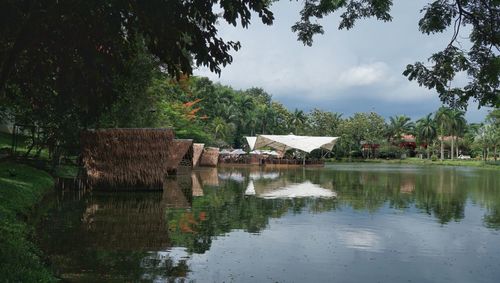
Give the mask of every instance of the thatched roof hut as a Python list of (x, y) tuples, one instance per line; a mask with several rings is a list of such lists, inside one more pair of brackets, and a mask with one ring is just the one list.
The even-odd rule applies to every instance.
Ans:
[(219, 154), (219, 148), (211, 147), (206, 147), (203, 152), (199, 163), (200, 166), (210, 166), (214, 167), (217, 166), (218, 162)]
[(81, 133), (82, 158), (84, 173), (91, 185), (120, 186), (139, 186), (159, 189), (168, 171), (177, 166), (177, 147), (184, 147), (184, 143), (173, 143), (174, 132), (170, 129), (104, 129), (100, 130), (89, 130)]

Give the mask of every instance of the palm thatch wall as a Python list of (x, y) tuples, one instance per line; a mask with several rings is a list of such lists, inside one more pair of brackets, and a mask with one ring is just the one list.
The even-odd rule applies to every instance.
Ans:
[(198, 143), (194, 143), (193, 146), (193, 150), (192, 165), (193, 167), (197, 167), (199, 164), (204, 148), (204, 144)]
[(173, 143), (174, 132), (170, 129), (103, 129), (101, 130), (89, 130), (81, 133), (82, 159), (85, 175), (91, 185), (101, 185), (114, 187), (119, 186), (133, 186), (157, 189), (162, 183), (168, 171), (177, 166), (177, 152), (176, 147), (184, 147), (184, 143)]
[(218, 162), (219, 154), (219, 148), (211, 147), (206, 147), (204, 150), (199, 163), (200, 166), (210, 166), (214, 167), (217, 166)]
[[(170, 155), (171, 163), (176, 165), (174, 167), (170, 168), (169, 167), (169, 171), (175, 171), (181, 162), (181, 161), (185, 159), (190, 160), (192, 159), (192, 152), (193, 140), (189, 139), (175, 139), (171, 142), (173, 146), (170, 147)], [(189, 161), (189, 166), (191, 163), (191, 161)]]

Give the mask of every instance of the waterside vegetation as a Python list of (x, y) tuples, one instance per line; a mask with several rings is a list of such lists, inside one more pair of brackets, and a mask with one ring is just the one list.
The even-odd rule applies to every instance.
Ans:
[(3, 282), (50, 282), (55, 281), (54, 277), (45, 267), (40, 252), (32, 240), (34, 229), (29, 222), (33, 209), (46, 193), (52, 190), (54, 185), (53, 178), (47, 173), (25, 165), (8, 162), (0, 162), (0, 258), (0, 272)]

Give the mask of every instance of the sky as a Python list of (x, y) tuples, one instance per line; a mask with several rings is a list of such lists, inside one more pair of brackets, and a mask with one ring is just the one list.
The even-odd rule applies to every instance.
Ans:
[[(386, 23), (371, 19), (358, 21), (352, 30), (338, 30), (339, 18), (338, 14), (328, 16), (320, 21), (324, 26), (325, 34), (315, 36), (312, 47), (304, 46), (291, 30), (291, 26), (298, 20), (302, 1), (281, 1), (273, 4), (272, 10), (276, 19), (272, 26), (266, 26), (254, 15), (252, 23), (248, 29), (228, 25), (221, 22), (219, 26), (219, 35), (226, 40), (240, 41), (242, 46), (241, 50), (232, 53), (233, 63), (223, 68), (220, 76), (204, 68), (195, 69), (194, 75), (208, 77), (213, 81), (239, 89), (258, 87), (262, 88), (290, 110), (297, 108), (306, 111), (316, 108), (341, 113), (345, 118), (357, 112), (376, 112), (385, 117), (404, 114), (415, 120), (437, 110), (442, 105), (436, 92), (419, 86), (402, 75), (406, 65), (419, 61), (427, 62), (427, 58), (436, 52), (444, 49), (451, 39), (451, 31), (435, 35), (424, 35), (418, 31), (418, 21), (421, 17), (420, 11), (429, 0), (413, 0), (409, 1), (395, 1), (392, 10), (393, 21)], [(470, 122), (483, 122), (489, 108), (477, 109), (477, 103), (471, 100), (465, 118)], [(457, 86), (464, 85), (467, 79), (465, 75), (459, 75), (453, 83)], [(468, 44), (465, 33), (458, 38), (464, 47)]]

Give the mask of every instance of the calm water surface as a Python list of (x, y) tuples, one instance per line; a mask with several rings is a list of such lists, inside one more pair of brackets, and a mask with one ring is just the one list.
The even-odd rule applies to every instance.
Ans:
[(61, 191), (46, 201), (52, 209), (46, 213), (39, 229), (40, 244), (56, 274), (67, 281), (76, 282), (392, 282), (500, 282), (500, 173), (496, 170), (455, 167), (423, 167), (388, 165), (341, 164), (312, 169), (274, 170), (266, 169), (202, 169), (181, 175), (167, 181), (163, 192), (122, 192), (118, 193)]

